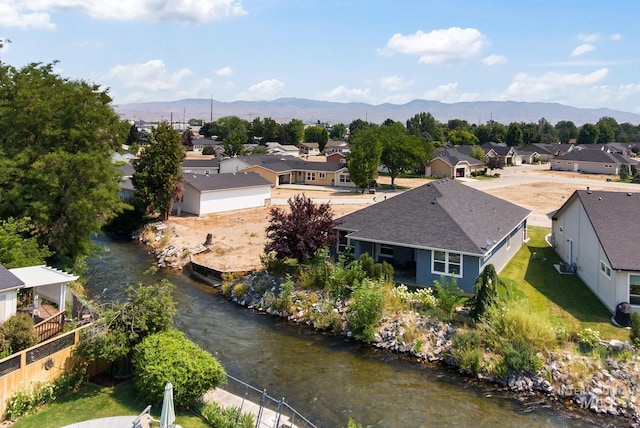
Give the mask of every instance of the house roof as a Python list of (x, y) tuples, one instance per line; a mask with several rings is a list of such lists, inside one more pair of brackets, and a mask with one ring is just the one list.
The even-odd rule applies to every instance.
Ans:
[(44, 265), (40, 265), (38, 266), (33, 266), (10, 269), (10, 272), (20, 279), (25, 285), (25, 287), (35, 287), (47, 285), (62, 284), (77, 280), (79, 276), (72, 275), (66, 272)]
[(509, 154), (513, 148), (512, 146), (508, 146), (505, 144), (493, 142), (486, 142), (488, 143), (483, 143), (481, 146), (485, 152), (486, 153), (491, 150), (493, 149), (498, 156), (505, 156)]
[(197, 174), (183, 174), (183, 180), (200, 192), (206, 192), (226, 190), (241, 188), (256, 187), (262, 187), (271, 186), (271, 183), (256, 173), (250, 172), (241, 172), (237, 173), (228, 173), (207, 175)]
[(211, 159), (185, 159), (182, 163), (182, 168), (219, 168), (220, 162), (216, 157)]
[(638, 164), (638, 161), (629, 157), (615, 153), (609, 153), (599, 150), (575, 150), (557, 157), (556, 159), (561, 160), (604, 163), (625, 164)]
[(25, 284), (8, 269), (0, 264), (0, 291), (4, 291), (13, 289), (18, 288), (22, 288)]
[(486, 254), (492, 247), (526, 219), (530, 211), (511, 203), (451, 180), (445, 179), (426, 184), (337, 219), (340, 223), (337, 229), (351, 231), (350, 236), (363, 241), (377, 242), (410, 247), (437, 249), (479, 255)]
[(479, 160), (465, 154), (461, 153), (454, 149), (443, 149), (436, 152), (431, 160), (435, 160), (437, 158), (442, 160), (451, 166), (455, 166), (462, 162), (466, 162), (470, 165), (483, 165), (484, 163)]
[(554, 215), (554, 220), (563, 213), (565, 208), (577, 199), (581, 202), (606, 255), (613, 269), (640, 271), (640, 242), (637, 238), (640, 234), (640, 222), (638, 216), (640, 209), (640, 193), (631, 193), (608, 191), (597, 191), (577, 190), (572, 195)]

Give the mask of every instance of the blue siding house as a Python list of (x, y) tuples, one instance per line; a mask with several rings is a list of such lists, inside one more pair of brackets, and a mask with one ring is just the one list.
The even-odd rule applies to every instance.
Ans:
[(451, 180), (445, 179), (426, 184), (337, 219), (339, 224), (336, 228), (339, 233), (338, 251), (351, 251), (356, 258), (366, 252), (378, 262), (386, 261), (394, 266), (396, 282), (427, 286), (432, 286), (434, 281), (443, 277), (456, 278), (458, 286), (466, 292), (471, 292), (476, 278), (487, 264), (493, 264), (499, 272), (527, 240), (526, 221), (530, 211), (509, 202)]

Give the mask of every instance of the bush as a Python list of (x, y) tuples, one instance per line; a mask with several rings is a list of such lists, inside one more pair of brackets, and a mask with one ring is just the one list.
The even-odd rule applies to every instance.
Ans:
[(473, 374), (481, 372), (483, 364), (483, 350), (480, 344), (480, 340), (478, 332), (474, 330), (459, 333), (454, 336), (451, 351), (451, 355), (461, 370)]
[(316, 305), (310, 310), (309, 317), (315, 329), (323, 331), (325, 330), (329, 330), (336, 334), (341, 333), (343, 323), (340, 314), (336, 311), (334, 311), (334, 306), (331, 300), (323, 300)]
[(577, 333), (579, 339), (581, 344), (587, 348), (592, 349), (596, 347), (599, 343), (601, 339), (600, 336), (600, 332), (596, 330), (589, 328), (585, 328)]
[(640, 314), (634, 311), (631, 316), (631, 322), (630, 339), (633, 346), (640, 349)]
[(155, 404), (160, 403), (163, 397), (166, 382), (172, 382), (174, 389), (174, 401), (176, 405), (187, 405), (202, 397), (206, 391), (214, 388), (225, 380), (226, 376), (225, 370), (213, 356), (185, 337), (183, 333), (173, 329), (163, 332), (154, 334), (147, 337), (135, 347), (133, 361), (135, 372), (134, 384), (142, 401)]
[(21, 351), (37, 344), (38, 342), (38, 338), (33, 328), (34, 325), (33, 320), (27, 313), (19, 313), (9, 318), (0, 328), (0, 332), (4, 335), (6, 342), (6, 346), (11, 349), (12, 354), (13, 353)]
[(518, 342), (514, 343), (509, 343), (504, 346), (503, 352), (504, 362), (507, 368), (515, 372), (536, 372), (541, 368), (542, 364), (541, 360), (537, 356), (534, 348), (522, 342)]
[(384, 292), (381, 283), (370, 279), (365, 279), (356, 288), (352, 295), (352, 299), (347, 309), (347, 319), (352, 328), (355, 338), (361, 340), (368, 342), (372, 341), (376, 326), (382, 318), (384, 305)]
[(436, 307), (440, 310), (447, 316), (451, 316), (455, 312), (456, 308), (461, 302), (463, 298), (461, 294), (462, 290), (457, 287), (457, 279), (455, 278), (448, 279), (442, 276), (441, 279), (434, 281), (436, 292), (437, 301), (436, 302)]
[(201, 404), (198, 410), (202, 417), (214, 427), (219, 428), (252, 428), (255, 426), (253, 414), (248, 413), (241, 413), (239, 409), (234, 407), (228, 407), (224, 408), (215, 402), (210, 403)]

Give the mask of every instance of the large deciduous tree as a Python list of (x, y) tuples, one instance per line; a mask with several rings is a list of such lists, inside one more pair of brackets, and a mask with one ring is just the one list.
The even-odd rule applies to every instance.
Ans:
[(506, 136), (506, 144), (510, 146), (520, 146), (524, 145), (523, 134), (522, 130), (519, 124), (513, 121), (509, 126)]
[(94, 246), (91, 236), (126, 207), (118, 197), (120, 175), (111, 161), (112, 154), (120, 148), (126, 137), (122, 124), (110, 105), (111, 97), (97, 85), (62, 78), (54, 72), (55, 64), (32, 64), (20, 69), (0, 63), (0, 218), (31, 218), (32, 231), (39, 236), (39, 243), (53, 250), (56, 264), (69, 268), (81, 257), (90, 253)]
[(421, 137), (425, 141), (443, 142), (444, 138), (443, 127), (430, 113), (422, 112), (415, 115), (406, 121), (406, 126), (410, 134)]
[(310, 258), (320, 249), (329, 248), (335, 245), (337, 241), (337, 235), (334, 228), (338, 223), (334, 220), (331, 207), (328, 203), (314, 204), (312, 200), (301, 195), (297, 195), (288, 200), (289, 212), (281, 208), (272, 208), (269, 213), (269, 224), (266, 231), (268, 241), (264, 248), (266, 253), (275, 253), (276, 258), (281, 259), (293, 258), (301, 262)]
[(329, 139), (329, 135), (325, 127), (319, 125), (315, 125), (309, 127), (305, 129), (304, 134), (304, 138), (306, 142), (314, 142), (318, 143), (318, 147), (321, 153), (323, 151)]
[(579, 132), (577, 139), (577, 144), (593, 144), (597, 143), (599, 134), (599, 130), (596, 125), (587, 123), (582, 126)]
[(382, 145), (382, 149), (380, 162), (388, 171), (391, 180), (391, 184), (395, 189), (395, 178), (399, 175), (414, 170), (423, 166), (426, 161), (427, 154), (423, 143), (419, 137), (415, 135), (409, 135), (403, 124), (399, 122), (395, 122), (390, 125), (381, 126), (377, 130)]
[(560, 142), (565, 144), (569, 142), (569, 141), (578, 137), (578, 129), (572, 121), (563, 120), (556, 123), (555, 128), (557, 136)]
[(350, 151), (347, 156), (347, 163), (350, 179), (358, 188), (362, 188), (369, 184), (376, 178), (379, 164), (380, 166), (382, 151), (382, 145), (376, 128), (370, 126), (359, 131), (352, 135), (350, 139)]
[(135, 197), (141, 206), (145, 207), (149, 210), (158, 210), (162, 219), (167, 219), (171, 210), (174, 200), (179, 199), (182, 190), (181, 183), (182, 174), (181, 169), (181, 163), (185, 156), (179, 135), (166, 121), (160, 123), (152, 132), (152, 141), (146, 146), (144, 151), (134, 164), (135, 173), (131, 179), (136, 191)]
[(292, 144), (298, 146), (304, 137), (304, 124), (301, 120), (297, 119), (292, 119), (291, 121), (283, 125), (281, 132), (281, 143), (288, 144)]
[(30, 230), (30, 219), (26, 218), (16, 219), (10, 218), (6, 220), (0, 220), (0, 263), (7, 268), (15, 268), (38, 265), (44, 264), (46, 260), (51, 254), (47, 247), (39, 245), (37, 236), (32, 236)]

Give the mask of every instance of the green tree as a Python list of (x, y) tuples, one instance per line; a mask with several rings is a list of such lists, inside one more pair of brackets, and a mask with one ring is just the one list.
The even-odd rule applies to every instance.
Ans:
[(505, 298), (508, 290), (506, 284), (499, 278), (494, 266), (490, 264), (485, 267), (476, 280), (473, 289), (473, 295), (467, 300), (467, 304), (470, 308), (470, 316), (475, 320), (479, 320), (486, 312), (489, 306), (494, 305), (501, 296)]
[(370, 183), (376, 178), (379, 164), (380, 166), (382, 151), (382, 144), (380, 140), (376, 128), (370, 127), (357, 132), (351, 136), (350, 143), (350, 151), (347, 156), (347, 162), (350, 179), (358, 188), (363, 188)]
[(6, 346), (10, 349), (12, 353), (18, 352), (31, 347), (37, 344), (38, 340), (37, 334), (33, 328), (34, 324), (33, 318), (29, 314), (23, 313), (17, 313), (5, 321), (0, 327), (0, 335), (6, 338)]
[(350, 136), (352, 137), (359, 131), (363, 130), (373, 125), (370, 123), (361, 119), (356, 119), (351, 122), (349, 126)]
[(472, 133), (470, 131), (462, 129), (456, 129), (449, 132), (448, 135), (449, 142), (454, 145), (474, 145), (479, 142), (478, 138)]
[(468, 122), (469, 121), (458, 119), (452, 119), (447, 122), (447, 128), (452, 131), (455, 130), (467, 130), (467, 131), (471, 128)]
[(223, 144), (224, 152), (225, 156), (235, 157), (244, 154), (244, 145), (246, 141), (245, 136), (241, 133), (232, 132), (224, 141)]
[(593, 124), (584, 124), (581, 128), (578, 135), (577, 142), (579, 144), (593, 144), (597, 143), (599, 134), (599, 130), (597, 126)]
[(71, 267), (80, 258), (90, 253), (95, 248), (91, 237), (127, 206), (118, 197), (120, 175), (111, 161), (112, 154), (120, 148), (125, 139), (121, 122), (111, 106), (108, 94), (97, 85), (62, 78), (54, 73), (55, 64), (32, 64), (19, 70), (0, 63), (0, 218), (31, 218), (32, 232), (39, 237), (39, 245), (46, 245), (54, 254), (54, 262), (63, 267)]
[(406, 128), (399, 122), (395, 122), (387, 126), (380, 126), (377, 130), (382, 147), (380, 162), (388, 171), (391, 181), (392, 188), (395, 188), (395, 178), (399, 175), (416, 169), (424, 165), (426, 158), (426, 154), (420, 138), (414, 135), (409, 135)]
[(141, 138), (140, 133), (136, 125), (134, 124), (133, 123), (129, 129), (129, 133), (126, 140), (126, 144), (130, 146), (131, 145), (140, 145), (142, 141)]
[(269, 213), (269, 224), (266, 230), (267, 240), (265, 247), (265, 253), (274, 252), (277, 259), (291, 258), (302, 261), (312, 258), (320, 249), (333, 247), (337, 241), (337, 235), (334, 228), (337, 224), (333, 217), (331, 206), (327, 203), (315, 205), (312, 200), (301, 195), (288, 199), (289, 212), (277, 207), (271, 209)]
[(46, 246), (41, 246), (38, 242), (40, 237), (31, 235), (30, 218), (15, 219), (11, 218), (5, 220), (0, 220), (0, 263), (8, 269), (45, 264), (46, 259), (52, 254)]
[(165, 121), (160, 123), (152, 132), (152, 141), (146, 146), (144, 151), (134, 163), (135, 172), (132, 178), (132, 182), (136, 190), (135, 197), (148, 210), (157, 210), (162, 219), (167, 219), (171, 210), (173, 202), (181, 188), (181, 180), (182, 176), (181, 163), (185, 156), (178, 133)]
[(181, 143), (185, 150), (191, 150), (193, 147), (193, 138), (194, 136), (192, 131), (190, 127), (189, 127), (181, 133)]
[(166, 383), (171, 382), (173, 387), (174, 397), (174, 403), (178, 406), (186, 406), (200, 399), (208, 391), (226, 381), (226, 372), (220, 363), (211, 354), (194, 343), (178, 330), (171, 329), (164, 332), (153, 334), (145, 338), (135, 349), (133, 360), (135, 372), (134, 384), (140, 397), (144, 402), (158, 404), (162, 402)]
[(563, 120), (558, 122), (555, 126), (556, 133), (558, 138), (560, 142), (565, 144), (569, 142), (569, 141), (578, 137), (578, 129), (574, 123), (570, 121)]
[(429, 113), (421, 112), (406, 121), (406, 127), (409, 133), (420, 137), (425, 141), (429, 141), (442, 142), (444, 139), (443, 126)]
[(607, 143), (615, 141), (615, 130), (618, 126), (617, 122), (614, 118), (608, 117), (601, 117), (596, 124), (598, 131), (598, 143)]
[(312, 126), (308, 127), (304, 130), (304, 140), (307, 142), (314, 142), (318, 143), (319, 149), (321, 153), (324, 149), (329, 139), (329, 135), (325, 127), (317, 125)]
[(483, 163), (486, 162), (486, 157), (483, 149), (479, 146), (475, 146), (470, 152), (470, 156), (483, 162)]
[(302, 121), (298, 119), (290, 119), (292, 120), (283, 126), (283, 131), (285, 138), (284, 143), (288, 144), (292, 144), (298, 146), (304, 137), (304, 125)]
[(522, 129), (521, 129), (519, 123), (513, 122), (509, 125), (506, 137), (506, 144), (510, 146), (517, 146), (519, 147), (524, 145)]
[(339, 140), (341, 141), (345, 139), (346, 135), (347, 128), (345, 124), (340, 123), (338, 124), (334, 124), (331, 128), (329, 132), (329, 137), (333, 140)]
[(540, 142), (547, 144), (554, 144), (558, 142), (558, 137), (556, 132), (554, 126), (549, 123), (545, 118), (541, 118), (538, 124), (538, 127), (540, 132), (541, 138)]

